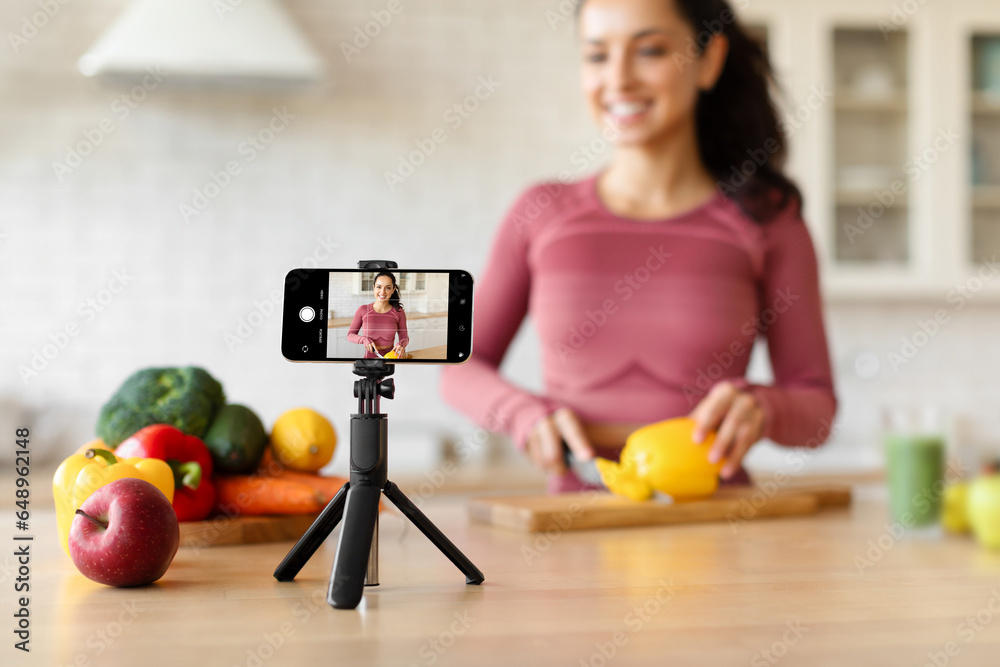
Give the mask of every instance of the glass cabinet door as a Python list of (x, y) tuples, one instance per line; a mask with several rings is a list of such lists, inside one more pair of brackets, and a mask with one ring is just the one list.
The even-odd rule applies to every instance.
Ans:
[(907, 89), (907, 34), (902, 30), (886, 33), (876, 28), (841, 27), (834, 30), (833, 57), (835, 96), (833, 132), (835, 232), (834, 257), (837, 262), (866, 266), (886, 265), (903, 267), (909, 259), (908, 184), (904, 171), (907, 157), (908, 114)]
[(972, 202), (971, 220), (972, 224), (970, 262), (977, 263), (994, 255), (1000, 255), (1000, 34), (989, 35), (979, 34), (973, 36), (971, 42), (971, 91), (972, 129), (970, 163)]

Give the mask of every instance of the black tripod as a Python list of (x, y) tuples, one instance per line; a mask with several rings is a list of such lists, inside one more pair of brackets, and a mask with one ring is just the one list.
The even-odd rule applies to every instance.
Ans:
[(482, 584), (485, 575), (387, 478), (387, 415), (379, 413), (381, 396), (392, 400), (394, 393), (394, 380), (385, 378), (393, 373), (393, 368), (380, 359), (356, 361), (353, 373), (363, 378), (354, 382), (354, 394), (359, 400), (359, 413), (351, 415), (350, 454), (350, 478), (273, 572), (278, 581), (291, 581), (337, 525), (343, 516), (344, 524), (339, 538), (329, 586), (328, 603), (339, 609), (354, 609), (361, 602), (364, 585), (378, 585), (377, 562), (377, 533), (379, 500), (381, 492), (465, 574), (467, 584)]

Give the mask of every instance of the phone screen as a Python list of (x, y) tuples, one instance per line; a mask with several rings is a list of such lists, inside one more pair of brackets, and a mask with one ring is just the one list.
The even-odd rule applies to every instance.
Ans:
[(471, 353), (473, 277), (467, 272), (458, 270), (363, 269), (297, 269), (286, 275), (282, 333), (282, 354), (291, 361), (351, 362), (361, 359), (382, 359), (394, 363), (462, 363)]

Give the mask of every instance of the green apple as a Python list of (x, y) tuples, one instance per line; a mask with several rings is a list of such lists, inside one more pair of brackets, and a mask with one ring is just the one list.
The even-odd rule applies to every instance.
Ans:
[(967, 512), (969, 521), (978, 540), (982, 545), (995, 549), (1000, 549), (1000, 475), (988, 475), (978, 477), (970, 483), (967, 501)]
[(969, 484), (965, 482), (959, 482), (947, 486), (944, 491), (942, 501), (941, 523), (945, 530), (954, 533), (967, 533), (971, 530), (967, 509)]

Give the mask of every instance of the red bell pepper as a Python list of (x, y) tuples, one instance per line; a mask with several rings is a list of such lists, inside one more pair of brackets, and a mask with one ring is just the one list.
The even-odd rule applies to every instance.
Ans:
[(184, 433), (173, 426), (165, 424), (154, 424), (141, 429), (123, 442), (115, 450), (115, 455), (124, 458), (139, 457), (165, 460), (174, 472), (176, 490), (172, 504), (179, 521), (195, 521), (204, 519), (211, 511), (215, 502), (215, 489), (211, 479), (213, 468), (211, 454), (201, 439)]

